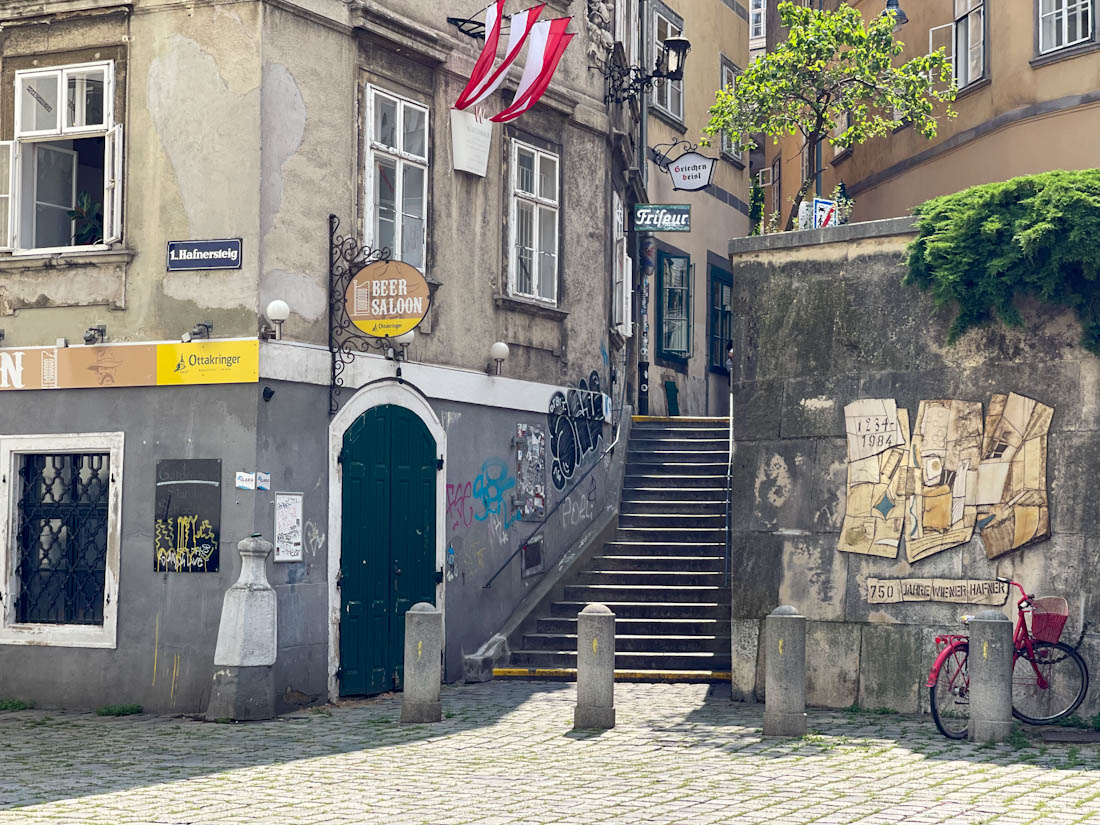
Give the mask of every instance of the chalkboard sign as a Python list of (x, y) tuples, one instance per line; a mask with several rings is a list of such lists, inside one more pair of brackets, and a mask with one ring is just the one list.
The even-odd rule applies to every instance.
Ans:
[(220, 559), (219, 550), (221, 495), (221, 459), (161, 459), (156, 462), (156, 480), (154, 540), (155, 546), (154, 569), (159, 572), (218, 572)]

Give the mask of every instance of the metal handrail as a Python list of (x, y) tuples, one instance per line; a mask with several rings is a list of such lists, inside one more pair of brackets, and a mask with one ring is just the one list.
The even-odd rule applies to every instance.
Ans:
[(734, 439), (734, 401), (732, 351), (726, 363), (729, 370), (729, 401), (728, 458), (726, 484), (725, 523), (725, 583), (729, 585), (731, 574), (732, 534), (732, 501), (733, 493), (732, 488), (733, 466), (735, 448)]
[(621, 430), (622, 414), (623, 407), (620, 405), (620, 413), (618, 421), (614, 424), (614, 437), (611, 443), (574, 484), (569, 494), (563, 495), (550, 511), (538, 525), (523, 541), (483, 586), (483, 589), (490, 589), (493, 582), (524, 549), (526, 549), (532, 538), (541, 531), (549, 522), (551, 518), (556, 511), (580, 484), (618, 444)]

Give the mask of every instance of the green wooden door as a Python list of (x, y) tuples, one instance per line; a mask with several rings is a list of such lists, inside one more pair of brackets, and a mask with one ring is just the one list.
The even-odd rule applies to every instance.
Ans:
[(340, 655), (340, 695), (368, 695), (403, 687), (404, 614), (413, 603), (435, 601), (436, 444), (421, 419), (405, 408), (385, 404), (367, 411), (345, 432), (341, 457), (343, 478)]

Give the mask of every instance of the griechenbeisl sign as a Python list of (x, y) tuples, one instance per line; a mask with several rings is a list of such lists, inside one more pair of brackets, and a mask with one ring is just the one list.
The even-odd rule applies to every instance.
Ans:
[(690, 204), (634, 204), (634, 231), (662, 232), (691, 232), (691, 217)]
[(357, 329), (371, 337), (395, 337), (415, 329), (427, 314), (430, 304), (430, 293), (427, 281), (419, 271), (407, 263), (396, 261), (378, 261), (365, 266), (351, 280), (345, 293), (345, 307), (350, 320)]
[(709, 158), (693, 150), (680, 155), (676, 160), (669, 162), (666, 168), (672, 180), (674, 190), (695, 191), (705, 189), (711, 182), (716, 162), (716, 158)]

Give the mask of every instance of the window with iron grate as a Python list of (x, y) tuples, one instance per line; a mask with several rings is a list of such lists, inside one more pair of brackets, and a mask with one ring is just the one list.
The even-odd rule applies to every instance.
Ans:
[(108, 495), (110, 483), (110, 462), (108, 453), (17, 454), (18, 482), (17, 522), (15, 532), (17, 556), (16, 574), (19, 590), (16, 606), (16, 621), (22, 623), (80, 625), (103, 625), (108, 535)]

